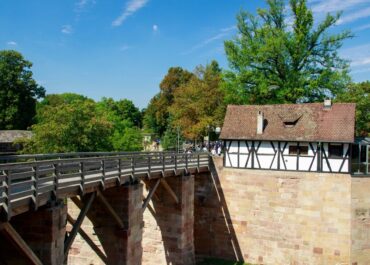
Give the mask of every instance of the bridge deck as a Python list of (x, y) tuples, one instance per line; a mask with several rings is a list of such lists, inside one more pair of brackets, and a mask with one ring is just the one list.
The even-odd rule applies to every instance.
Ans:
[(29, 210), (34, 210), (52, 200), (59, 198), (66, 198), (95, 191), (99, 189), (104, 189), (143, 179), (148, 179), (178, 175), (184, 173), (192, 173), (208, 170), (209, 160), (208, 153), (183, 154), (163, 152), (155, 152), (153, 153), (86, 153), (43, 155), (30, 155), (3, 157), (2, 160), (8, 162), (0, 164), (0, 212), (8, 221), (13, 216)]

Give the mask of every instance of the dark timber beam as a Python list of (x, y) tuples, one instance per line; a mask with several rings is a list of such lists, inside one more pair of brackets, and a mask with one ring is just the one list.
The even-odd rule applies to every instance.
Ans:
[(66, 238), (65, 242), (64, 251), (65, 257), (66, 259), (69, 250), (77, 234), (78, 230), (79, 230), (86, 215), (92, 204), (92, 203), (96, 196), (96, 192), (92, 193), (91, 194), (87, 200), (87, 201), (81, 210), (81, 211), (75, 223), (69, 236)]
[(105, 207), (115, 220), (121, 229), (124, 229), (124, 224), (120, 217), (119, 216), (113, 208), (109, 203), (103, 194), (102, 194), (98, 189), (97, 194), (98, 197)]
[(42, 265), (42, 263), (38, 257), (36, 256), (32, 250), (17, 232), (8, 221), (3, 223), (0, 223), (0, 231), (3, 233), (13, 241), (17, 247), (28, 259), (33, 265)]
[[(108, 263), (107, 257), (105, 255), (95, 244), (91, 238), (80, 228), (78, 232), (87, 243), (94, 251), (100, 258), (104, 263)], [(76, 222), (76, 220), (74, 220), (67, 212), (67, 221), (73, 225), (74, 226)]]
[(161, 179), (161, 183), (164, 187), (174, 200), (177, 204), (179, 204), (179, 200), (177, 196), (170, 186), (169, 186), (168, 182), (164, 179)]
[(142, 208), (144, 212), (149, 203), (151, 199), (154, 194), (154, 193), (158, 187), (160, 182), (161, 182), (161, 179), (158, 179), (155, 184), (154, 186), (150, 191), (146, 199), (145, 198)]

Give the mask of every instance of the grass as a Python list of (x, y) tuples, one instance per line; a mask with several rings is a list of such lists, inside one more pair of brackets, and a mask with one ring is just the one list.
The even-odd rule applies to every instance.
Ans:
[(201, 262), (197, 263), (197, 265), (252, 265), (246, 263), (234, 261), (229, 261), (218, 259), (205, 259)]

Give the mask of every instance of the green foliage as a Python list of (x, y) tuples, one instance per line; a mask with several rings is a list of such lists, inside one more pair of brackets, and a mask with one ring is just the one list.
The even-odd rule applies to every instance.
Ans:
[(161, 144), (164, 150), (177, 150), (178, 146), (177, 146), (179, 143), (179, 148), (181, 148), (183, 141), (183, 137), (181, 136), (179, 128), (177, 129), (172, 128), (174, 127), (169, 127), (165, 132), (162, 138)]
[(114, 150), (117, 151), (139, 151), (143, 150), (143, 145), (142, 140), (143, 142), (141, 131), (137, 128), (130, 127), (126, 127), (121, 131), (115, 130), (111, 139), (113, 146)]
[(225, 105), (223, 103), (223, 94), (220, 89), (221, 77), (221, 70), (216, 61), (214, 61), (205, 67), (201, 66), (197, 67), (194, 75), (189, 82), (183, 85), (177, 90), (175, 91), (173, 103), (170, 108), (170, 113), (173, 120), (172, 125), (175, 127), (180, 127), (183, 134), (187, 139), (198, 139), (207, 134), (208, 126), (216, 127), (221, 125), (223, 121), (225, 109)]
[(342, 45), (343, 40), (351, 37), (351, 33), (346, 31), (332, 36), (327, 32), (340, 19), (340, 13), (333, 15), (328, 14), (323, 22), (315, 28), (312, 11), (307, 8), (306, 0), (290, 0), (290, 7), (292, 11), (292, 25), (287, 24), (287, 20), (284, 0), (267, 0), (269, 9), (259, 9), (257, 16), (243, 11), (237, 16), (239, 34), (232, 40), (225, 42), (225, 50), (231, 71), (225, 71), (223, 88), (225, 92), (225, 102), (229, 104), (261, 104), (311, 102), (323, 100), (327, 96), (333, 97), (342, 91), (348, 84), (350, 80), (348, 73), (348, 63), (339, 57), (337, 52)]
[(24, 59), (22, 55), (19, 52), (11, 50), (0, 51), (0, 129), (27, 129), (32, 123), (32, 121), (36, 112), (36, 99), (44, 96), (45, 91), (43, 87), (39, 86), (33, 78), (33, 75), (31, 70), (32, 63)]
[(111, 98), (103, 98), (102, 101), (97, 103), (99, 111), (104, 114), (107, 118), (113, 125), (113, 132), (110, 138), (112, 144), (113, 150), (118, 151), (139, 151), (143, 149), (142, 142), (142, 136), (141, 132), (138, 127), (141, 123), (141, 113), (137, 107), (130, 101), (126, 99), (115, 101)]
[(180, 67), (171, 67), (168, 72), (164, 78), (161, 82), (160, 87), (160, 91), (157, 95), (152, 98), (145, 112), (144, 117), (144, 128), (158, 135), (162, 136), (166, 130), (168, 126), (169, 114), (169, 108), (172, 104), (174, 99), (174, 93), (178, 90), (180, 86), (187, 83), (192, 78), (193, 74), (185, 70)]
[(47, 105), (40, 109), (38, 116), (39, 123), (32, 126), (32, 130), (34, 134), (32, 140), (24, 142), (24, 153), (45, 153), (68, 152), (110, 151), (112, 148), (109, 138), (113, 131), (113, 126), (104, 115), (99, 114), (93, 101), (76, 101), (69, 104)]
[(125, 120), (131, 122), (134, 126), (139, 127), (141, 127), (141, 113), (139, 109), (135, 106), (133, 102), (127, 99), (123, 99), (121, 100), (115, 101), (111, 98), (103, 98), (98, 104), (100, 108), (111, 113), (116, 116), (121, 120)]
[(342, 93), (338, 95), (336, 101), (343, 102), (349, 102), (356, 103), (356, 136), (370, 136), (370, 81), (360, 83), (356, 84), (352, 84)]
[(37, 123), (31, 127), (35, 136), (30, 140), (24, 140), (20, 142), (25, 146), (23, 153), (39, 153), (72, 152), (107, 151), (138, 151), (142, 150), (142, 138), (141, 131), (133, 123), (140, 124), (140, 111), (133, 105), (131, 101), (125, 100), (116, 101), (104, 98), (101, 102), (95, 103), (93, 100), (81, 95), (70, 93), (58, 94), (47, 95), (44, 100), (39, 103), (37, 109)]

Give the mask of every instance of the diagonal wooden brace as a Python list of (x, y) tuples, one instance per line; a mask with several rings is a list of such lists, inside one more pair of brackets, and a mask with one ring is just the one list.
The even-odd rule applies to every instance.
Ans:
[(38, 257), (36, 256), (32, 250), (17, 232), (8, 221), (3, 223), (0, 223), (0, 231), (3, 233), (13, 241), (19, 250), (23, 252), (24, 254), (29, 260), (33, 265), (42, 265), (42, 263)]
[(81, 211), (75, 223), (69, 236), (66, 238), (64, 246), (64, 253), (66, 259), (69, 250), (77, 234), (78, 230), (79, 230), (86, 215), (92, 204), (92, 203), (96, 196), (96, 194), (94, 191), (89, 197), (87, 201), (81, 210)]
[(146, 199), (145, 199), (142, 207), (143, 211), (144, 212), (150, 201), (154, 194), (154, 193), (158, 187), (161, 180), (159, 179), (158, 179), (155, 184), (154, 186), (150, 191)]
[(113, 208), (109, 203), (105, 197), (101, 192), (99, 189), (97, 192), (97, 195), (98, 197), (105, 207), (115, 220), (121, 229), (123, 229), (125, 228), (124, 224), (122, 220)]
[(179, 204), (179, 200), (176, 194), (175, 193), (164, 178), (162, 178), (161, 181), (161, 183), (171, 196), (177, 204)]

